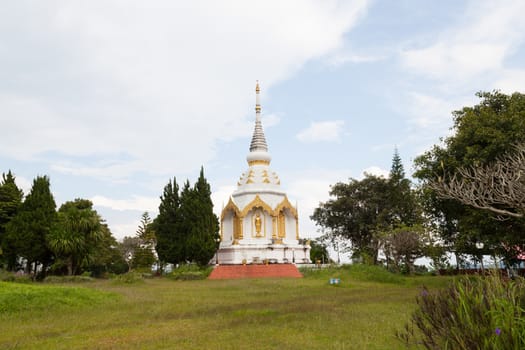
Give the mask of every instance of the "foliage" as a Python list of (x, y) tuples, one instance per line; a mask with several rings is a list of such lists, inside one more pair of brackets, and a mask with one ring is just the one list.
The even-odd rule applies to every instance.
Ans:
[(0, 281), (9, 282), (26, 283), (30, 283), (33, 281), (32, 276), (24, 274), (19, 273), (15, 273), (10, 271), (1, 270), (0, 268)]
[(111, 233), (107, 224), (102, 223), (101, 228), (101, 234), (100, 239), (96, 245), (96, 248), (91, 251), (87, 265), (83, 267), (84, 273), (89, 273), (94, 277), (103, 277), (109, 273), (119, 274), (127, 272), (127, 265), (121, 256), (118, 247), (118, 243)]
[(74, 275), (72, 276), (48, 276), (42, 281), (45, 283), (76, 283), (93, 282), (95, 278), (91, 277), (82, 275)]
[[(438, 181), (447, 174), (453, 174), (460, 168), (468, 168), (474, 166), (485, 166), (512, 149), (513, 145), (525, 142), (525, 95), (517, 93), (506, 95), (499, 92), (483, 92), (476, 94), (481, 100), (477, 105), (453, 112), (454, 118), (454, 134), (444, 139), (442, 145), (437, 145), (415, 160), (416, 171), (414, 176), (422, 182), (422, 195), (425, 211), (435, 231), (446, 245), (457, 254), (466, 254), (475, 255), (480, 252), (474, 247), (477, 241), (483, 242), (486, 247), (501, 248), (501, 242), (505, 242), (507, 246), (517, 246), (525, 243), (522, 233), (525, 229), (525, 220), (512, 218), (504, 221), (496, 221), (485, 211), (469, 207), (451, 199), (442, 198), (427, 184)], [(484, 253), (496, 253), (493, 249)]]
[(378, 231), (387, 224), (388, 209), (387, 194), (387, 181), (383, 178), (372, 175), (366, 174), (364, 179), (360, 181), (351, 178), (349, 183), (337, 183), (331, 187), (330, 194), (333, 198), (316, 208), (311, 218), (315, 221), (317, 225), (321, 226), (329, 236), (343, 237), (351, 242), (354, 256), (367, 256), (372, 257), (372, 261), (376, 263), (379, 246)]
[(321, 263), (328, 263), (331, 261), (329, 255), (327, 247), (323, 242), (316, 240), (314, 240), (310, 242), (311, 251), (310, 249), (310, 259), (313, 263), (317, 263), (318, 260)]
[(132, 271), (126, 273), (114, 276), (113, 281), (114, 283), (121, 284), (129, 284), (140, 283), (144, 281), (144, 277), (142, 273)]
[(32, 188), (14, 218), (7, 224), (6, 233), (7, 246), (13, 249), (12, 254), (26, 259), (26, 272), (31, 273), (39, 263), (43, 266), (42, 270), (45, 271), (51, 262), (52, 258), (52, 253), (48, 247), (46, 240), (57, 220), (56, 206), (55, 201), (51, 192), (49, 178), (46, 176), (39, 176), (33, 182)]
[(182, 230), (186, 236), (187, 254), (186, 261), (193, 262), (203, 266), (207, 265), (212, 258), (217, 248), (217, 244), (216, 240), (219, 239), (219, 221), (217, 217), (213, 212), (213, 203), (211, 199), (211, 191), (210, 186), (204, 176), (203, 168), (201, 168), (199, 177), (193, 188), (189, 190), (185, 187), (181, 195), (181, 222)]
[(219, 236), (219, 226), (218, 219), (214, 213), (210, 187), (204, 176), (202, 167), (200, 175), (194, 186), (190, 186), (189, 181), (186, 182), (180, 194), (175, 180), (166, 184), (159, 208), (159, 214), (154, 221), (153, 227), (157, 240), (156, 250), (162, 263), (183, 264), (189, 262), (194, 262), (203, 266), (208, 264), (216, 249), (216, 240)]
[(412, 344), (421, 344), (427, 349), (523, 349), (525, 345), (525, 281), (521, 278), (511, 281), (506, 281), (496, 274), (488, 277), (464, 278), (457, 280), (445, 289), (431, 292), (424, 287), (417, 299), (417, 307), (412, 316), (412, 323), (406, 325), (405, 330), (398, 332), (398, 336), (408, 346)]
[(389, 232), (384, 239), (383, 247), (383, 251), (387, 259), (387, 264), (392, 267), (396, 271), (404, 271), (410, 274), (414, 274), (414, 263), (416, 259), (423, 256), (424, 250), (423, 240), (424, 228), (421, 226), (401, 226)]
[(151, 270), (152, 265), (157, 261), (156, 257), (154, 253), (156, 242), (155, 231), (154, 233), (152, 222), (148, 212), (144, 212), (141, 218), (141, 222), (137, 231), (136, 236), (139, 240), (138, 245), (135, 249), (133, 254), (133, 258), (131, 263), (134, 268), (147, 268)]
[(209, 266), (205, 267), (194, 264), (183, 264), (173, 269), (173, 271), (167, 276), (170, 278), (176, 280), (202, 280), (207, 278), (213, 269), (214, 268)]
[(525, 143), (515, 146), (510, 152), (506, 153), (487, 165), (476, 165), (468, 167), (459, 167), (452, 176), (429, 181), (428, 186), (442, 198), (454, 199), (464, 204), (480, 209), (487, 210), (504, 218), (508, 217), (521, 218), (525, 215), (525, 168)]
[(349, 183), (337, 183), (331, 187), (330, 194), (332, 198), (315, 209), (311, 217), (323, 230), (325, 239), (343, 238), (350, 241), (354, 257), (358, 257), (362, 261), (376, 264), (378, 260), (378, 254), (381, 244), (381, 240), (387, 233), (400, 226), (411, 226), (417, 224), (421, 221), (421, 214), (415, 192), (411, 188), (410, 180), (406, 179), (400, 158), (396, 150), (394, 156), (389, 179), (368, 174), (361, 180), (350, 179)]
[(48, 236), (47, 239), (49, 246), (59, 261), (64, 261), (67, 268), (67, 275), (71, 275), (79, 273), (82, 267), (87, 267), (93, 259), (93, 255), (96, 251), (104, 237), (104, 233), (102, 225), (102, 220), (98, 214), (94, 209), (91, 201), (84, 199), (76, 199), (72, 201), (65, 202), (60, 208), (58, 212), (58, 221)]
[(172, 182), (171, 179), (164, 188), (162, 196), (160, 197), (159, 214), (154, 220), (153, 225), (156, 235), (156, 250), (161, 264), (180, 261), (184, 255), (182, 250), (184, 247), (181, 235), (178, 234), (178, 224), (180, 220), (179, 208), (180, 206), (179, 189), (175, 177)]
[(118, 249), (120, 254), (122, 258), (126, 263), (128, 267), (127, 271), (130, 271), (132, 267), (133, 263), (133, 258), (135, 255), (135, 251), (139, 248), (140, 244), (140, 238), (136, 236), (132, 237), (126, 236), (121, 240), (123, 241), (118, 243)]
[(10, 170), (7, 174), (3, 173), (0, 183), (0, 268), (2, 265), (7, 266), (14, 267), (16, 259), (16, 255), (13, 248), (8, 246), (8, 242), (5, 238), (6, 226), (16, 214), (22, 202), (23, 196), (23, 192), (16, 185), (14, 176)]

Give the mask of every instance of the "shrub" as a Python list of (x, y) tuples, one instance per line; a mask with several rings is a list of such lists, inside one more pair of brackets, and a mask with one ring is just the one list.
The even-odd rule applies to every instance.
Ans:
[(48, 276), (42, 281), (45, 283), (72, 283), (91, 282), (95, 280), (91, 277), (82, 275), (76, 275), (72, 276)]
[(128, 272), (128, 273), (117, 275), (113, 278), (113, 281), (117, 283), (133, 284), (134, 283), (143, 282), (143, 277), (141, 273), (132, 272)]
[(32, 276), (31, 275), (15, 273), (7, 271), (1, 270), (0, 271), (0, 281), (9, 282), (25, 283), (29, 283), (33, 282)]
[(184, 264), (186, 265), (181, 265), (173, 270), (167, 277), (177, 280), (199, 280), (206, 279), (212, 271), (213, 267), (200, 267), (194, 264)]
[(486, 277), (464, 277), (453, 282), (447, 288), (432, 292), (424, 288), (416, 299), (417, 307), (411, 318), (411, 323), (406, 325), (404, 330), (397, 333), (397, 337), (403, 341), (408, 347), (415, 344), (422, 345), (427, 349), (525, 349), (525, 280), (521, 278), (511, 281), (504, 280), (498, 275), (494, 274)]

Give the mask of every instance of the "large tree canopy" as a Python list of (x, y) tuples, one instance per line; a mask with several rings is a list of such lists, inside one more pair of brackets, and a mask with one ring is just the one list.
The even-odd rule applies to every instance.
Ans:
[(405, 178), (403, 167), (396, 149), (393, 159), (392, 168), (388, 179), (368, 174), (361, 180), (352, 179), (347, 183), (338, 183), (332, 186), (330, 193), (331, 199), (316, 208), (311, 218), (322, 228), (327, 238), (340, 238), (349, 240), (354, 257), (358, 257), (373, 263), (377, 263), (379, 250), (383, 239), (392, 232), (392, 230), (402, 225), (409, 226), (419, 223), (420, 219), (417, 201), (409, 180)]
[[(508, 203), (479, 202), (489, 194), (493, 196), (496, 192), (485, 191), (492, 185), (489, 179), (494, 179), (494, 172), (506, 171), (498, 167), (510, 161), (504, 154), (512, 154), (515, 146), (525, 143), (525, 95), (518, 93), (507, 95), (497, 92), (476, 94), (481, 100), (477, 105), (453, 112), (454, 120), (453, 134), (415, 160), (416, 171), (414, 176), (422, 181), (423, 187), (425, 209), (442, 238), (449, 243), (454, 250), (459, 253), (477, 254), (474, 242), (482, 241), (489, 247), (501, 247), (501, 242), (506, 242), (508, 246), (525, 243), (522, 233), (525, 229), (524, 219), (513, 218), (503, 221), (496, 221), (489, 211), (474, 208), (492, 205), (494, 209), (511, 211), (518, 214)], [(470, 192), (470, 207), (461, 203), (458, 196), (446, 195), (435, 185), (441, 183), (442, 187), (450, 186), (454, 183), (462, 185), (465, 193)], [(479, 197), (473, 201), (472, 195)], [(454, 192), (460, 190), (456, 185)], [(482, 183), (489, 180), (487, 184)]]

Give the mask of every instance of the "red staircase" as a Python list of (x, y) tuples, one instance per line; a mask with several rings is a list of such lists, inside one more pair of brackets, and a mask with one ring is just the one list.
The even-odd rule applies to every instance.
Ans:
[(274, 264), (264, 265), (220, 265), (216, 266), (207, 279), (232, 279), (255, 278), (299, 278), (303, 277), (302, 275), (294, 264)]

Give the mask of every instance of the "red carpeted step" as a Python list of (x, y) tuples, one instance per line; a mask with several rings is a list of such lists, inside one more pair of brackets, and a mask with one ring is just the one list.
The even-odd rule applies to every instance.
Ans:
[(267, 278), (278, 277), (297, 278), (301, 278), (302, 275), (294, 264), (271, 264), (269, 265), (222, 265), (216, 266), (208, 278), (211, 279), (228, 279), (251, 278)]

